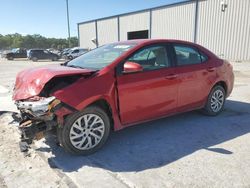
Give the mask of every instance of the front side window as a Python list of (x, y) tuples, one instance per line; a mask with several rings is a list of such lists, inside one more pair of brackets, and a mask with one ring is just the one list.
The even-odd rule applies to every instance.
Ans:
[(168, 67), (170, 67), (170, 63), (168, 59), (167, 52), (165, 46), (153, 46), (141, 50), (138, 52), (137, 52), (131, 57), (126, 61), (129, 61), (134, 62), (140, 64), (143, 68), (145, 70), (153, 70)]
[(204, 62), (208, 59), (207, 58), (205, 55), (201, 54), (195, 49), (192, 47), (184, 45), (174, 45), (174, 49), (176, 54), (177, 65), (179, 66), (183, 66), (193, 64), (199, 64)]

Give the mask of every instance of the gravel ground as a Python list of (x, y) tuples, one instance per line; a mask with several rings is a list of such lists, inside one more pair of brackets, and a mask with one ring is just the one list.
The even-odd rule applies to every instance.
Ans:
[(154, 187), (250, 187), (250, 89), (250, 63), (233, 63), (236, 77), (234, 91), (227, 101), (224, 112), (216, 117), (210, 117), (204, 116), (197, 112), (191, 112), (135, 126), (112, 134), (104, 148), (98, 152), (88, 157), (80, 157), (72, 156), (66, 153), (52, 141), (52, 138), (40, 140), (34, 144), (28, 156), (24, 156), (18, 150), (18, 135), (16, 131), (16, 123), (7, 111), (14, 112), (16, 108), (11, 101), (11, 92), (16, 73), (24, 68), (45, 64), (49, 64), (52, 62), (37, 62), (15, 61), (7, 62), (0, 59), (0, 70), (4, 73), (0, 75), (0, 111), (0, 187), (16, 187), (17, 185), (35, 187), (43, 184), (48, 187)]
[[(19, 151), (19, 144), (18, 146), (19, 139), (19, 135), (16, 128), (17, 122), (13, 121), (12, 117), (13, 113), (5, 113), (1, 115), (0, 126), (0, 187), (5, 186), (14, 188), (18, 186), (19, 188), (34, 187), (51, 187), (67, 187), (72, 183), (68, 181), (67, 177), (61, 177), (52, 169), (48, 166), (47, 161), (44, 161), (34, 150), (30, 150), (29, 153), (24, 154)], [(8, 124), (5, 123), (8, 122)]]

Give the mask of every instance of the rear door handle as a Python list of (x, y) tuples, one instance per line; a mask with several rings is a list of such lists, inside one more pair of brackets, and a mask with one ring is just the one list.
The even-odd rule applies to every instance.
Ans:
[(207, 68), (208, 73), (209, 72), (211, 72), (215, 71), (215, 68), (214, 67), (211, 67)]
[(170, 80), (175, 79), (179, 76), (176, 74), (169, 74), (171, 75), (167, 75), (165, 78)]

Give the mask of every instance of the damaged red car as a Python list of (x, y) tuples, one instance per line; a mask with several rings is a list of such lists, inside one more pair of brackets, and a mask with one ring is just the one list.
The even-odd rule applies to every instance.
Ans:
[(93, 153), (102, 147), (107, 139), (111, 130), (119, 130), (132, 125), (188, 111), (200, 109), (206, 114), (214, 116), (220, 113), (223, 109), (225, 100), (232, 92), (234, 80), (233, 69), (228, 62), (219, 58), (210, 51), (199, 45), (183, 41), (163, 40), (134, 40), (109, 44), (97, 48), (75, 59), (60, 65), (53, 65), (25, 70), (17, 75), (14, 91), (13, 99), (21, 113), (22, 120), (19, 126), (22, 142), (31, 143), (35, 139), (39, 139), (45, 133), (52, 130), (56, 130), (59, 143), (69, 153), (86, 155)]

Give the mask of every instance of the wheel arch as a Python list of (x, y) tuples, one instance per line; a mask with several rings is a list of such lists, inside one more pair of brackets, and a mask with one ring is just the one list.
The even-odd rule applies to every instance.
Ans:
[(225, 89), (226, 96), (228, 92), (228, 87), (226, 82), (224, 81), (219, 81), (217, 82), (216, 82), (212, 88), (213, 88), (218, 85), (223, 87), (224, 91)]
[(112, 108), (110, 104), (109, 105), (108, 101), (102, 98), (100, 99), (98, 99), (91, 103), (86, 106), (86, 107), (93, 106), (97, 106), (104, 110), (107, 114), (110, 120), (112, 130), (114, 130), (114, 121), (113, 117)]
[(212, 91), (215, 86), (219, 85), (219, 86), (223, 87), (223, 88), (225, 91), (225, 93), (227, 97), (228, 89), (226, 82), (222, 80), (220, 80), (218, 81), (213, 84), (211, 84), (211, 88), (208, 90), (208, 94), (204, 100), (203, 106), (205, 106), (206, 102), (211, 91)]

